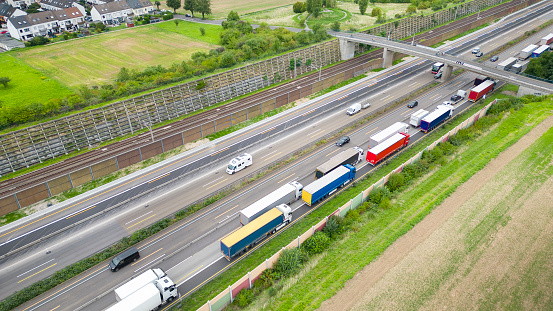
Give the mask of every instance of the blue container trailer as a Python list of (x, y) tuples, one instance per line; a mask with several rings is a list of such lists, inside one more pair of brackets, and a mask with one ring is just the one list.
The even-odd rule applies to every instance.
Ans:
[(279, 230), (292, 221), (292, 212), (290, 207), (285, 204), (281, 204), (265, 213), (224, 238), (220, 241), (221, 251), (226, 259), (230, 261), (233, 257), (250, 248), (267, 236)]
[(302, 192), (302, 198), (304, 202), (310, 206), (314, 204), (341, 186), (354, 179), (355, 178), (356, 168), (351, 165), (347, 164), (337, 168), (320, 178), (306, 186), (304, 188)]
[(447, 105), (439, 105), (434, 111), (423, 118), (420, 124), (420, 130), (426, 133), (431, 130), (444, 121), (450, 118), (453, 110), (453, 108)]

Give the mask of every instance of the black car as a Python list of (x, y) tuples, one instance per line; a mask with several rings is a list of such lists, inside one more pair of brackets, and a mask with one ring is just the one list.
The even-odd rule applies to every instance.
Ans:
[(340, 138), (336, 143), (336, 145), (341, 147), (342, 146), (350, 141), (350, 138), (348, 136), (344, 136)]
[(483, 52), (477, 52), (479, 53), (475, 53), (477, 54), (474, 56), (479, 57), (483, 56)]
[(185, 17), (192, 17), (191, 14), (187, 13), (186, 12)]
[(451, 96), (451, 100), (452, 102), (456, 102), (462, 99), (463, 98), (459, 95), (455, 94), (456, 95)]
[(498, 61), (499, 57), (498, 56), (494, 56), (490, 58), (491, 63), (492, 62), (494, 62)]
[(415, 101), (411, 101), (407, 106), (409, 108), (413, 108), (417, 106), (418, 105), (418, 101), (414, 100)]

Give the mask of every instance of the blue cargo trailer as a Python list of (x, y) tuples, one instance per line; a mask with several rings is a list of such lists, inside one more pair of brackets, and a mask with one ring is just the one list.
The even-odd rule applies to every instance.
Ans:
[(221, 251), (226, 259), (230, 261), (233, 257), (250, 248), (267, 236), (279, 230), (292, 221), (292, 212), (290, 207), (284, 203), (274, 208), (250, 222), (236, 231), (225, 237), (220, 241)]
[(426, 133), (434, 128), (441, 123), (450, 118), (453, 110), (452, 106), (446, 105), (440, 105), (431, 113), (422, 119), (420, 126), (420, 130)]
[(302, 192), (302, 198), (306, 204), (310, 206), (340, 187), (355, 178), (356, 168), (351, 165), (347, 164), (337, 168), (320, 178), (306, 186)]

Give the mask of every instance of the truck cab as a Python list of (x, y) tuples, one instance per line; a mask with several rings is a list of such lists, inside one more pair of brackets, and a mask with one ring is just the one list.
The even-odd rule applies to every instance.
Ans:
[(296, 200), (300, 198), (301, 198), (302, 193), (303, 185), (296, 181), (291, 182), (289, 183), (296, 188), (295, 198)]
[(167, 302), (171, 302), (173, 300), (178, 297), (178, 294), (176, 286), (173, 281), (169, 278), (167, 277), (163, 277), (155, 282), (155, 284), (159, 291), (162, 297), (163, 301), (163, 303)]
[(288, 224), (291, 223), (292, 219), (292, 212), (291, 207), (285, 204), (282, 204), (275, 207), (283, 213), (283, 222), (279, 225), (273, 230), (273, 233), (279, 230)]
[(226, 172), (229, 174), (233, 174), (249, 166), (253, 163), (251, 154), (244, 153), (244, 154), (232, 159), (227, 167)]

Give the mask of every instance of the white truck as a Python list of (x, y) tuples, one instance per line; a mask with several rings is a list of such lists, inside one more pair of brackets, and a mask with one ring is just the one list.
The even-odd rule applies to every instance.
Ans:
[(375, 134), (370, 137), (369, 148), (369, 149), (374, 147), (376, 146), (387, 139), (391, 137), (395, 134), (401, 132), (408, 133), (408, 125), (402, 122), (397, 122), (395, 123), (389, 127)]
[(252, 157), (250, 154), (245, 153), (233, 159), (232, 159), (227, 167), (226, 172), (229, 174), (233, 174), (253, 164)]
[(531, 56), (532, 54), (538, 47), (537, 45), (531, 44), (522, 50), (519, 56), (519, 59), (524, 60), (525, 60)]
[(410, 125), (414, 126), (415, 128), (419, 126), (421, 121), (425, 116), (429, 114), (429, 112), (423, 109), (421, 109), (411, 115), (410, 121)]
[(510, 57), (508, 58), (499, 64), (497, 68), (501, 70), (507, 70), (511, 69), (512, 65), (516, 64), (516, 63), (518, 60), (517, 59), (513, 57)]
[(296, 181), (286, 184), (240, 211), (240, 221), (242, 225), (245, 225), (272, 209), (283, 204), (290, 204), (302, 197), (302, 193), (303, 185)]
[(156, 310), (164, 304), (173, 300), (178, 297), (177, 288), (173, 281), (167, 276), (160, 277), (161, 278), (145, 284), (143, 279), (142, 282), (137, 282), (129, 281), (127, 284), (132, 282), (134, 286), (141, 286), (137, 288), (133, 288), (129, 287), (125, 292), (127, 293), (133, 291), (124, 298), (123, 298), (114, 305), (107, 309), (107, 311), (147, 311)]
[(117, 301), (121, 301), (122, 300), (146, 285), (154, 282), (166, 276), (166, 274), (163, 270), (159, 268), (150, 269), (139, 275), (128, 282), (119, 287), (114, 290)]

